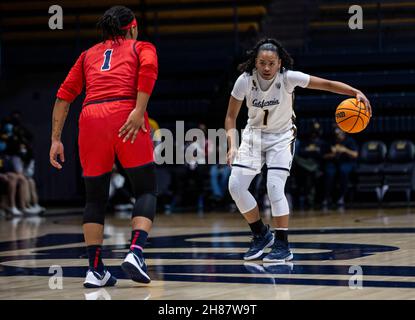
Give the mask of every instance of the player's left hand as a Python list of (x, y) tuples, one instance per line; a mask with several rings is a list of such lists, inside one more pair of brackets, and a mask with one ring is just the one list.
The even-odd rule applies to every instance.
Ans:
[(135, 143), (134, 142), (138, 133), (140, 129), (144, 131), (144, 132), (148, 132), (145, 125), (144, 116), (142, 116), (138, 115), (138, 111), (134, 108), (129, 115), (126, 122), (124, 124), (119, 130), (119, 135), (118, 135), (120, 138), (124, 136), (123, 142), (124, 142), (128, 141), (131, 137), (131, 143)]
[(363, 102), (366, 107), (368, 108), (370, 118), (372, 115), (372, 109), (369, 101), (367, 97), (360, 91), (359, 90), (356, 94), (356, 98), (358, 102), (359, 101)]

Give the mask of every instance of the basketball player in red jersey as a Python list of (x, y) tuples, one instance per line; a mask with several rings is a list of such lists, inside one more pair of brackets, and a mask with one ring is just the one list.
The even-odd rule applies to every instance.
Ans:
[(123, 6), (115, 6), (106, 11), (98, 23), (103, 35), (103, 42), (97, 44), (81, 54), (59, 89), (53, 112), (50, 158), (51, 165), (61, 170), (64, 159), (64, 149), (61, 139), (61, 133), (70, 105), (86, 86), (86, 94), (79, 120), (79, 151), (86, 191), (86, 204), (83, 222), (83, 228), (89, 260), (89, 267), (84, 284), (86, 288), (116, 285), (116, 280), (105, 267), (101, 258), (104, 226), (104, 216), (109, 194), (110, 175), (116, 155), (129, 177), (136, 200), (132, 215), (132, 235), (130, 249), (121, 267), (133, 281), (144, 283), (150, 282), (143, 254), (143, 248), (152, 225), (156, 209), (156, 194), (157, 190), (153, 157), (153, 148), (146, 108), (158, 74), (157, 54), (154, 46), (147, 42), (137, 41), (137, 23), (133, 11)]

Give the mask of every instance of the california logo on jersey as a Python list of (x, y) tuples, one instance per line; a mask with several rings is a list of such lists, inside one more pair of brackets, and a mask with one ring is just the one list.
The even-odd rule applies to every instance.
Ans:
[(252, 76), (249, 76), (250, 85), (250, 89), (246, 97), (246, 101), (248, 109), (248, 126), (255, 128), (260, 128), (266, 132), (284, 132), (292, 127), (293, 108), (292, 103), (292, 93), (288, 92), (285, 85), (286, 71), (283, 73), (278, 73), (269, 88), (264, 91), (260, 88), (256, 70), (254, 70)]

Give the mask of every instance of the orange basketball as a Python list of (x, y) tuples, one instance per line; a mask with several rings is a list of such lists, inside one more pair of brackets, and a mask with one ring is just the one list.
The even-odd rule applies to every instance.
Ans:
[(339, 128), (345, 132), (350, 133), (357, 133), (365, 129), (369, 122), (370, 118), (368, 109), (362, 101), (358, 102), (356, 98), (350, 98), (341, 102), (338, 106), (336, 110), (335, 116), (336, 122)]

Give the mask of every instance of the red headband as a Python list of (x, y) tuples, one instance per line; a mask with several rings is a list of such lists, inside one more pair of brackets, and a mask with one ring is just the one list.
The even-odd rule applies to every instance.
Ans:
[(137, 22), (135, 18), (129, 23), (129, 24), (123, 27), (121, 27), (121, 30), (128, 30), (132, 27), (136, 27), (137, 26)]

